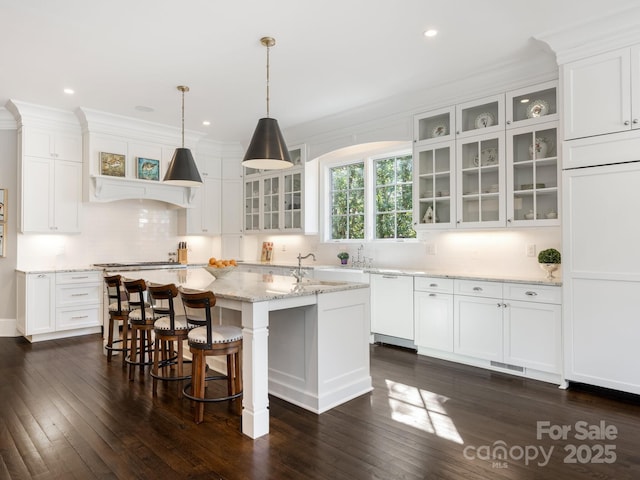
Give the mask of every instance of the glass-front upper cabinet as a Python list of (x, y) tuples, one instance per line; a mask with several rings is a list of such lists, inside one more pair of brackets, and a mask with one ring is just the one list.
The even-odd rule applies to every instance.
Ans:
[(279, 229), (280, 215), (280, 175), (275, 176), (269, 176), (262, 179), (263, 191), (262, 201), (263, 203), (263, 210), (262, 214), (263, 218), (262, 230), (275, 230)]
[(536, 226), (559, 225), (558, 187), (560, 175), (558, 158), (557, 131), (558, 122), (538, 123), (533, 127), (524, 127), (507, 131), (507, 188), (508, 192), (507, 207), (507, 220), (509, 225), (526, 226)]
[(414, 190), (413, 199), (413, 220), (415, 229), (426, 228), (434, 229), (455, 228), (455, 142), (451, 141), (414, 148), (413, 163), (413, 186)]
[(455, 106), (428, 112), (414, 116), (414, 141), (417, 146), (426, 143), (447, 141), (455, 138)]
[(508, 92), (506, 96), (506, 120), (507, 128), (510, 128), (549, 122), (558, 120), (557, 91), (558, 81), (553, 81), (537, 85)]
[(258, 231), (260, 228), (259, 224), (260, 214), (260, 180), (256, 179), (256, 180), (245, 181), (244, 210), (245, 208), (244, 223), (246, 232), (253, 231)]
[(497, 133), (504, 130), (504, 95), (500, 94), (460, 104), (456, 106), (456, 134), (457, 138), (466, 137), (474, 135)]
[(284, 222), (283, 228), (286, 230), (295, 230), (302, 229), (303, 224), (302, 211), (303, 213), (302, 204), (303, 194), (302, 190), (303, 186), (302, 170), (295, 169), (299, 171), (284, 174), (283, 210)]
[(458, 173), (457, 182), (457, 226), (461, 228), (470, 227), (500, 227), (505, 225), (504, 208), (505, 163), (504, 154), (505, 135), (502, 133), (497, 135), (484, 135), (457, 142), (457, 169)]

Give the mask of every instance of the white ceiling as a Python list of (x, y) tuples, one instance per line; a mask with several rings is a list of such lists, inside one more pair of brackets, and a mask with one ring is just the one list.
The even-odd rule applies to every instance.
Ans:
[[(637, 5), (635, 0), (385, 0), (0, 0), (0, 107), (10, 99), (72, 110), (80, 106), (175, 126), (180, 126), (180, 95), (175, 86), (188, 85), (192, 90), (185, 95), (185, 128), (205, 132), (217, 140), (247, 142), (259, 117), (266, 114), (266, 50), (258, 40), (265, 35), (276, 37), (277, 45), (271, 49), (271, 113), (284, 129), (387, 98), (459, 80), (476, 72), (541, 55), (550, 55), (531, 36), (561, 29)], [(439, 35), (429, 40), (421, 34), (428, 28), (439, 29)], [(67, 86), (77, 91), (72, 97), (61, 92)], [(154, 112), (140, 112), (136, 106), (151, 107)], [(203, 119), (212, 122), (208, 128), (202, 125)]]

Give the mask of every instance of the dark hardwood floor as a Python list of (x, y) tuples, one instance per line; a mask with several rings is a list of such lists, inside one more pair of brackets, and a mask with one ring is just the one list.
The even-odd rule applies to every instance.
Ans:
[[(564, 392), (556, 386), (422, 357), (408, 351), (380, 346), (371, 347), (374, 391), (319, 416), (272, 397), (270, 403), (270, 435), (254, 441), (240, 434), (240, 419), (229, 404), (207, 404), (204, 424), (194, 425), (189, 400), (176, 398), (177, 384), (160, 384), (157, 398), (151, 395), (151, 380), (147, 373), (130, 384), (118, 358), (108, 365), (98, 335), (32, 344), (20, 338), (0, 338), (0, 479), (351, 479), (640, 479), (640, 398), (576, 385)], [(553, 434), (564, 424), (571, 427), (565, 438), (552, 439), (545, 433), (538, 439), (537, 423), (547, 421)], [(583, 429), (596, 436), (603, 421), (609, 438), (581, 439)]]

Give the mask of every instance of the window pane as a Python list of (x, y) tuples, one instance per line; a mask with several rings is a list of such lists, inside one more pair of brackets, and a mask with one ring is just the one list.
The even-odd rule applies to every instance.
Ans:
[(413, 164), (412, 155), (407, 156), (398, 158), (397, 169), (397, 183), (406, 182), (412, 182), (412, 170)]
[(388, 187), (383, 187), (377, 188), (376, 193), (376, 208), (377, 212), (387, 212), (395, 210), (395, 186), (390, 186)]
[(411, 212), (397, 213), (397, 220), (398, 224), (397, 227), (397, 238), (416, 238), (416, 233), (412, 225), (413, 221)]
[(339, 191), (333, 193), (332, 198), (332, 215), (346, 215), (347, 211), (347, 195), (345, 191)]
[(395, 171), (394, 158), (390, 158), (388, 159), (380, 160), (376, 161), (376, 185), (388, 185), (394, 183), (395, 175)]
[(376, 238), (395, 238), (395, 214), (380, 214), (376, 216)]
[(331, 215), (332, 239), (364, 238), (364, 203), (365, 199), (364, 190), (364, 162), (341, 166), (330, 169), (331, 181)]
[(397, 210), (412, 210), (412, 185), (399, 185), (397, 188)]
[(345, 190), (347, 187), (348, 169), (348, 166), (333, 168), (331, 171), (332, 184), (331, 189), (335, 191), (336, 190)]
[(342, 216), (332, 216), (332, 238), (337, 239), (344, 239), (348, 238), (347, 235), (347, 216), (346, 215)]
[(364, 215), (350, 215), (349, 218), (349, 238), (358, 239), (364, 239)]
[(349, 175), (349, 188), (353, 189), (356, 188), (364, 188), (364, 163), (359, 163), (348, 166), (350, 170)]
[(348, 198), (349, 212), (351, 214), (364, 213), (364, 190), (349, 191), (349, 200)]

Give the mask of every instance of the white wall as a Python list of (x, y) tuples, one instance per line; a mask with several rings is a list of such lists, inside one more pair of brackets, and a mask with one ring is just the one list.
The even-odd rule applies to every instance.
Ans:
[(0, 130), (0, 187), (8, 190), (8, 200), (6, 208), (5, 249), (5, 257), (0, 258), (0, 300), (0, 336), (13, 335), (15, 330), (16, 307), (15, 302), (16, 293), (15, 272), (17, 259), (16, 234), (17, 217), (16, 196), (17, 191), (16, 186), (16, 163), (17, 133), (15, 129)]

